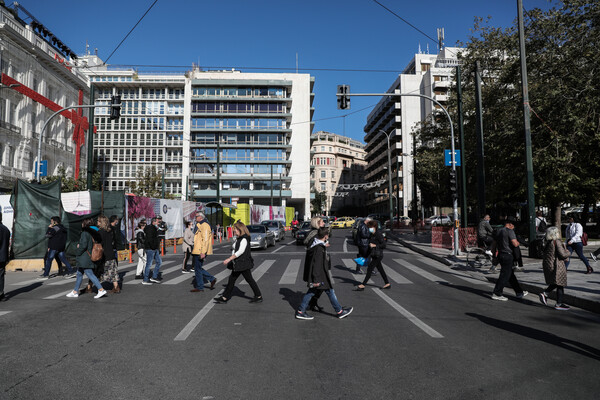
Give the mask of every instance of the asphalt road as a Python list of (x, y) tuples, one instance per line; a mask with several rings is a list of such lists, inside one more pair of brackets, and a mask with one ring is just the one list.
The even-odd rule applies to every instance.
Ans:
[(219, 279), (216, 290), (190, 294), (192, 274), (180, 274), (181, 254), (166, 254), (161, 285), (144, 286), (133, 279), (135, 264), (121, 263), (120, 270), (125, 273), (122, 293), (95, 300), (89, 293), (73, 300), (64, 296), (75, 282), (57, 277), (43, 282), (35, 281), (36, 273), (14, 272), (7, 275), (6, 291), (10, 301), (0, 303), (0, 399), (77, 399), (83, 397), (119, 399), (505, 399), (514, 398), (547, 399), (596, 399), (600, 390), (600, 316), (581, 310), (559, 311), (541, 305), (534, 294), (518, 301), (509, 287), (505, 292), (510, 301), (501, 302), (490, 300), (492, 286), (395, 245), (389, 245), (383, 260), (392, 284), (392, 290), (379, 290), (383, 283), (379, 275), (372, 277), (373, 284), (362, 292), (353, 291), (356, 281), (350, 268), (357, 249), (345, 240), (349, 230), (335, 230), (331, 240), (332, 271), (337, 296), (343, 306), (354, 306), (354, 312), (342, 321), (336, 318), (326, 296), (319, 300), (326, 312), (314, 314), (314, 321), (294, 320), (294, 313), (307, 287), (301, 280), (304, 251), (290, 237), (265, 251), (253, 251), (255, 265), (254, 274), (266, 300), (261, 304), (249, 304), (253, 292), (240, 280), (229, 304), (215, 304), (212, 300), (222, 288), (229, 273), (220, 262), (230, 253), (223, 247), (207, 260), (209, 271)]

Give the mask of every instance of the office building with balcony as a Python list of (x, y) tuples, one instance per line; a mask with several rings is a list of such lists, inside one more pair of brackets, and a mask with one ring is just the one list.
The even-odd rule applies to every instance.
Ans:
[(90, 81), (95, 87), (97, 102), (109, 103), (112, 95), (121, 95), (121, 119), (111, 122), (109, 107), (97, 109), (95, 119), (98, 130), (94, 143), (94, 152), (104, 179), (105, 188), (109, 190), (130, 190), (129, 182), (134, 180), (138, 170), (153, 167), (158, 171), (164, 171), (165, 191), (183, 199), (203, 202), (236, 203), (295, 207), (301, 216), (310, 214), (310, 136), (312, 129), (313, 77), (304, 74), (248, 73), (233, 70), (223, 71), (201, 71), (197, 67), (186, 73), (162, 74), (151, 74), (101, 67), (102, 62), (94, 57), (81, 57), (88, 65)]
[[(40, 133), (45, 123), (55, 111), (66, 107), (89, 103), (87, 77), (74, 67), (73, 60), (77, 56), (38, 20), (30, 14), (23, 15), (24, 8), (16, 3), (11, 9), (2, 2), (0, 6), (0, 70), (1, 74), (0, 97), (0, 192), (10, 191), (17, 179), (33, 180), (38, 153)], [(54, 176), (63, 168), (67, 176), (72, 177), (78, 173), (78, 166), (86, 167), (87, 153), (83, 135), (75, 135), (78, 143), (74, 141), (74, 134), (82, 127), (87, 138), (87, 119), (69, 113), (56, 116), (49, 124), (43, 134), (41, 151), (42, 171)]]
[[(389, 201), (388, 140), (385, 134), (389, 135), (391, 158), (392, 197), (395, 215), (410, 216), (413, 199), (417, 196), (413, 179), (414, 151), (418, 144), (413, 141), (413, 131), (417, 128), (418, 124), (431, 116), (434, 110), (439, 109), (439, 105), (426, 98), (405, 96), (401, 97), (386, 96), (381, 99), (368, 116), (364, 131), (365, 148), (367, 165), (365, 180), (371, 182), (385, 180), (385, 184), (369, 190), (367, 204), (371, 213), (389, 214)], [(416, 93), (431, 97), (443, 105), (447, 102), (455, 68), (458, 64), (457, 55), (461, 48), (442, 48), (438, 54), (416, 54), (405, 69), (392, 84), (387, 92), (402, 94)]]
[(366, 168), (364, 144), (345, 136), (323, 131), (320, 131), (311, 135), (312, 168), (311, 177), (314, 183), (313, 187), (317, 191), (326, 193), (325, 215), (346, 216), (364, 215), (364, 207), (366, 203), (366, 193), (363, 188), (355, 187), (341, 189), (337, 185), (363, 184)]

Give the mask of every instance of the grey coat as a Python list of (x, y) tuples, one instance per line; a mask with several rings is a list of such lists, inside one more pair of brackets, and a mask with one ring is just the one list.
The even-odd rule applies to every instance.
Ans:
[(564, 287), (567, 287), (567, 272), (564, 261), (571, 255), (563, 242), (557, 239), (558, 240), (549, 241), (544, 248), (543, 263), (543, 269), (545, 280), (548, 285), (553, 284)]

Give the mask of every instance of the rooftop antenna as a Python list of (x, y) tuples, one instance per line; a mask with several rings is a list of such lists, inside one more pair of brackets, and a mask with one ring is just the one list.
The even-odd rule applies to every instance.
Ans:
[(89, 49), (89, 45), (87, 39), (86, 40), (86, 56), (89, 56), (90, 54)]
[(426, 49), (426, 54), (430, 54), (429, 51), (429, 45), (427, 42)]
[(420, 43), (419, 41), (418, 48), (418, 54), (421, 54), (422, 52), (420, 44)]
[(438, 42), (438, 46), (440, 52), (444, 47), (444, 28), (438, 28), (437, 30)]

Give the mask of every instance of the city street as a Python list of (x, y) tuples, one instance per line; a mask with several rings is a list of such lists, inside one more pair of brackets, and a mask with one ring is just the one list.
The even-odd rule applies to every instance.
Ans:
[(204, 265), (218, 280), (215, 290), (190, 294), (192, 274), (181, 274), (182, 253), (169, 251), (163, 258), (162, 283), (146, 286), (134, 279), (136, 263), (120, 262), (120, 271), (124, 274), (122, 292), (95, 300), (89, 293), (73, 299), (64, 297), (74, 286), (74, 279), (55, 278), (37, 282), (38, 273), (8, 272), (6, 288), (9, 300), (0, 304), (0, 399), (98, 398), (117, 399), (502, 399), (514, 398), (551, 399), (596, 399), (600, 388), (597, 372), (600, 364), (600, 316), (583, 310), (558, 311), (540, 304), (536, 294), (519, 301), (510, 288), (505, 289), (506, 303), (489, 299), (493, 286), (393, 243), (388, 243), (383, 262), (393, 287), (382, 291), (383, 281), (377, 274), (364, 292), (354, 291), (354, 287), (365, 275), (353, 275), (356, 247), (347, 240), (349, 229), (333, 230), (330, 250), (336, 294), (343, 307), (354, 307), (353, 313), (343, 320), (337, 319), (325, 294), (319, 301), (324, 313), (308, 312), (315, 317), (312, 321), (295, 320), (294, 313), (308, 287), (302, 280), (304, 251), (288, 233), (284, 240), (265, 250), (252, 250), (255, 263), (253, 274), (266, 300), (260, 304), (249, 304), (253, 292), (240, 277), (233, 298), (226, 304), (215, 304), (212, 300), (222, 289), (230, 272), (221, 263), (230, 253), (229, 246), (219, 245)]

